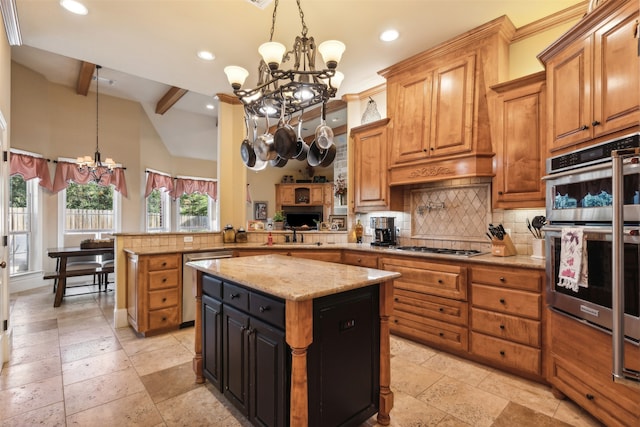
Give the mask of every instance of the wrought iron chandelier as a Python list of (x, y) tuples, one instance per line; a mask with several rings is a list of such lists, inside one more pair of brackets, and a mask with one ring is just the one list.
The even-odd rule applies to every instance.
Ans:
[[(346, 46), (338, 40), (328, 40), (317, 46), (313, 37), (307, 35), (308, 31), (301, 6), (300, 0), (296, 0), (302, 27), (302, 34), (296, 37), (292, 49), (287, 52), (285, 46), (273, 40), (279, 0), (275, 0), (269, 42), (262, 44), (258, 50), (262, 57), (258, 69), (258, 83), (254, 89), (243, 89), (242, 87), (249, 73), (246, 69), (236, 66), (227, 66), (224, 70), (235, 94), (244, 105), (246, 114), (261, 117), (280, 117), (284, 108), (284, 115), (290, 116), (299, 111), (327, 101), (334, 97), (344, 76), (336, 69)], [(326, 65), (326, 69), (316, 70), (316, 49), (320, 52)], [(293, 59), (293, 67), (288, 70), (280, 69), (281, 64)]]
[(105, 175), (113, 174), (113, 170), (116, 166), (116, 163), (111, 158), (107, 158), (103, 163), (101, 160), (101, 154), (99, 148), (99, 71), (102, 67), (100, 65), (96, 65), (96, 137), (96, 145), (94, 157), (88, 156), (78, 157), (76, 160), (80, 172), (91, 174), (93, 183), (99, 183)]

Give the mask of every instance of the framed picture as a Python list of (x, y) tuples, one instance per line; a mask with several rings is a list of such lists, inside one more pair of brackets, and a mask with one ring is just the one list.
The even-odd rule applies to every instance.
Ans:
[(265, 201), (257, 201), (253, 203), (254, 216), (254, 220), (266, 220), (267, 218), (267, 211), (268, 203)]
[(347, 231), (347, 216), (345, 215), (330, 215), (329, 218), (329, 222), (331, 226), (331, 230)]
[(252, 220), (248, 221), (248, 230), (251, 231), (264, 230), (264, 222), (258, 220), (250, 221)]

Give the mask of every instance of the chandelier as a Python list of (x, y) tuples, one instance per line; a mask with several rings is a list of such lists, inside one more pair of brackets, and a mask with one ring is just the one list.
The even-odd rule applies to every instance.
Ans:
[[(296, 37), (292, 49), (287, 52), (285, 46), (273, 40), (277, 14), (278, 0), (275, 0), (269, 41), (261, 45), (258, 50), (262, 57), (258, 67), (258, 82), (256, 87), (251, 89), (241, 88), (250, 72), (240, 66), (227, 66), (224, 70), (235, 94), (244, 105), (246, 114), (256, 117), (278, 117), (282, 115), (290, 116), (297, 112), (327, 101), (335, 96), (344, 76), (336, 69), (346, 46), (338, 40), (328, 40), (317, 46), (313, 38), (307, 35), (308, 31), (301, 6), (300, 0), (296, 0), (302, 27), (302, 34)], [(326, 65), (326, 69), (316, 70), (316, 49), (320, 52)], [(293, 59), (293, 66), (288, 70), (280, 69), (281, 64)]]
[(104, 162), (101, 161), (101, 154), (99, 148), (99, 71), (102, 67), (100, 65), (96, 65), (96, 137), (96, 145), (94, 157), (88, 156), (82, 156), (77, 158), (76, 161), (80, 172), (91, 174), (92, 179), (90, 180), (97, 184), (101, 182), (102, 178), (106, 175), (113, 174), (113, 170), (116, 166), (115, 162), (110, 158), (106, 158)]

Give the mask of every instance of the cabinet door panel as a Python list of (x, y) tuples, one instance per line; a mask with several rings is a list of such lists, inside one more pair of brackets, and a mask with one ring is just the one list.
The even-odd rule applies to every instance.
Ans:
[(225, 305), (223, 309), (224, 328), (223, 335), (223, 348), (224, 392), (227, 397), (244, 415), (248, 416), (249, 410), (249, 396), (248, 392), (249, 386), (248, 343), (247, 332), (249, 324), (249, 316), (226, 305)]
[(203, 373), (219, 390), (223, 390), (222, 373), (222, 308), (221, 303), (203, 294), (202, 300), (203, 308), (202, 332), (203, 354)]
[(637, 29), (638, 15), (638, 5), (629, 4), (626, 8), (622, 10), (619, 16), (613, 19), (595, 33), (594, 82), (594, 120), (600, 123), (593, 127), (595, 137), (603, 134), (637, 125), (640, 119), (640, 68), (638, 58), (638, 39), (631, 37)]
[(591, 73), (592, 49), (591, 37), (574, 43), (564, 52), (548, 64), (548, 86), (550, 91), (549, 122), (549, 138), (551, 151), (589, 139), (591, 135)]
[(472, 138), (475, 71), (475, 57), (473, 55), (438, 69), (434, 72), (431, 133), (430, 138), (430, 155), (448, 155), (472, 150)]
[(394, 122), (393, 129), (393, 153), (392, 164), (422, 159), (426, 157), (427, 146), (430, 130), (432, 79), (432, 72), (425, 74), (415, 75), (394, 84), (392, 90), (395, 94), (395, 105), (393, 118)]

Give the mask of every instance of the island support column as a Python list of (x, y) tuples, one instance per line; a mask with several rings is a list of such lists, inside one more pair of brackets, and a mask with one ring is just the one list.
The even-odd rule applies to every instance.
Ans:
[(391, 367), (390, 366), (390, 330), (389, 319), (393, 311), (393, 279), (380, 284), (379, 293), (380, 336), (380, 386), (379, 409), (377, 419), (378, 423), (385, 426), (390, 424), (390, 412), (393, 406), (393, 393), (390, 388)]
[(196, 383), (204, 383), (203, 368), (202, 341), (202, 279), (203, 273), (196, 269), (192, 269), (194, 287), (193, 291), (196, 296), (196, 307), (194, 327), (195, 333), (195, 337), (194, 350), (195, 354), (192, 363), (192, 367), (196, 377)]
[(290, 411), (290, 425), (298, 427), (308, 427), (308, 389), (307, 366), (307, 350), (313, 339), (313, 300), (296, 301), (286, 300), (286, 341), (291, 348), (292, 353)]

